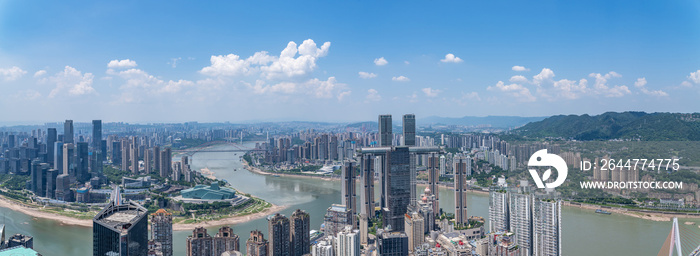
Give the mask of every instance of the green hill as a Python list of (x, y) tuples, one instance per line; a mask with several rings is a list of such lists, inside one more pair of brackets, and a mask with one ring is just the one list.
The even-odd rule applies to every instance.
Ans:
[(532, 138), (554, 137), (567, 139), (584, 140), (608, 140), (615, 139), (653, 141), (700, 141), (700, 113), (687, 114), (677, 113), (613, 112), (608, 112), (597, 116), (583, 115), (563, 115), (553, 116), (537, 122), (532, 122), (514, 131), (514, 134)]

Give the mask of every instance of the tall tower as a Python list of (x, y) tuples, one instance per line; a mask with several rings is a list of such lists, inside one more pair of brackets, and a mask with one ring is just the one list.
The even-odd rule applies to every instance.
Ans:
[(415, 115), (413, 114), (405, 114), (403, 117), (403, 123), (402, 123), (404, 142), (404, 146), (416, 146), (416, 136)]
[(548, 255), (557, 256), (562, 255), (561, 250), (561, 201), (556, 199), (552, 199), (536, 196), (534, 200), (533, 223), (533, 255)]
[(291, 256), (300, 256), (310, 253), (310, 218), (309, 214), (302, 210), (298, 209), (291, 215), (291, 247), (290, 245), (292, 251)]
[(90, 180), (91, 177), (89, 173), (89, 157), (88, 142), (76, 142), (75, 153), (76, 153), (75, 160), (76, 179), (80, 182), (84, 182)]
[(489, 231), (492, 232), (505, 231), (509, 230), (508, 220), (509, 220), (508, 213), (508, 193), (506, 192), (506, 188), (500, 187), (491, 187), (489, 194)]
[(356, 221), (354, 220), (356, 212), (356, 191), (355, 180), (356, 164), (352, 162), (346, 162), (343, 167), (342, 173), (343, 180), (341, 194), (342, 192), (342, 202), (351, 213), (353, 220), (351, 220), (354, 229), (356, 226)]
[(514, 233), (515, 237), (515, 241), (525, 253), (525, 255), (532, 255), (533, 250), (532, 237), (532, 225), (533, 221), (532, 217), (533, 209), (533, 198), (526, 181), (521, 181), (520, 187), (516, 188), (519, 190), (509, 194), (509, 221), (510, 231)]
[(130, 256), (143, 255), (147, 255), (148, 247), (148, 228), (147, 209), (133, 202), (122, 203), (118, 196), (114, 196), (118, 199), (113, 200), (99, 213), (93, 219), (93, 256), (116, 255), (125, 255)]
[(383, 218), (385, 219), (384, 226), (391, 225), (393, 231), (404, 231), (404, 215), (407, 211), (407, 207), (411, 202), (411, 182), (410, 153), (408, 147), (396, 147), (386, 154), (388, 166), (385, 172), (384, 182), (386, 206)]
[(290, 245), (290, 223), (288, 218), (278, 213), (273, 216), (268, 217), (268, 228), (269, 242), (268, 255), (273, 256), (287, 256), (291, 254)]
[(365, 216), (367, 218), (373, 218), (374, 216), (375, 199), (374, 198), (374, 158), (370, 155), (364, 155), (364, 153), (361, 157), (362, 170), (361, 171), (361, 186), (362, 190), (361, 193), (360, 206), (361, 204), (360, 214)]
[(93, 154), (94, 163), (92, 168), (94, 172), (98, 173), (102, 173), (103, 169), (104, 154), (107, 153), (102, 151), (102, 120), (93, 120), (92, 123), (93, 127), (92, 132), (92, 141), (91, 146)]
[(75, 179), (75, 160), (74, 145), (71, 143), (64, 143), (63, 146), (63, 174), (69, 175), (70, 179)]
[(65, 120), (64, 127), (64, 133), (63, 142), (66, 143), (74, 143), (74, 135), (73, 124), (73, 120)]
[(48, 128), (47, 131), (46, 147), (47, 157), (47, 161), (51, 166), (51, 168), (56, 168), (54, 164), (55, 164), (55, 143), (57, 140), (57, 133), (56, 128)]
[(129, 145), (129, 141), (126, 137), (121, 140), (121, 154), (122, 152), (121, 161), (121, 170), (124, 171), (129, 171), (130, 155), (129, 151), (130, 147)]
[(439, 205), (439, 180), (440, 174), (439, 165), (440, 155), (436, 153), (430, 153), (428, 156), (427, 170), (428, 172), (428, 187), (430, 191), (434, 196), (432, 201), (433, 211), (434, 213), (438, 213), (440, 208)]
[(161, 243), (162, 247), (163, 256), (171, 256), (173, 255), (172, 220), (172, 214), (162, 209), (158, 209), (155, 213), (151, 214), (151, 236), (154, 241)]
[(467, 199), (467, 189), (468, 191), (467, 182), (467, 167), (470, 163), (469, 162), (469, 158), (464, 156), (458, 153), (454, 160), (454, 178), (455, 200), (455, 220), (456, 224), (464, 226), (468, 226)]
[(384, 147), (388, 147), (392, 146), (393, 135), (392, 134), (392, 116), (390, 115), (379, 115), (378, 121), (379, 141), (379, 145), (377, 146)]

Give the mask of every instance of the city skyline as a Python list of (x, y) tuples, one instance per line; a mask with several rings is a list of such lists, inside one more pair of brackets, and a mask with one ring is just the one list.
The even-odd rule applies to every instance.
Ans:
[[(158, 3), (128, 3), (115, 6), (110, 3), (0, 3), (0, 61), (1, 107), (23, 109), (8, 113), (4, 121), (21, 122), (52, 120), (53, 116), (71, 113), (71, 120), (103, 119), (130, 122), (182, 122), (194, 119), (204, 122), (267, 120), (339, 121), (368, 120), (382, 113), (413, 113), (420, 116), (434, 115), (451, 117), (496, 115), (543, 116), (562, 114), (598, 114), (608, 111), (691, 112), (699, 107), (695, 100), (700, 92), (700, 53), (695, 46), (700, 43), (697, 24), (700, 4), (688, 1), (639, 5), (613, 4), (599, 2), (561, 4), (552, 1), (536, 6), (521, 1), (505, 6), (494, 3), (419, 4), (411, 3), (376, 3), (372, 5), (353, 3), (267, 3), (253, 6), (243, 3), (197, 6), (185, 4), (162, 6)], [(272, 20), (258, 17), (261, 12), (279, 18)], [(445, 10), (456, 10), (454, 14), (445, 14)], [(274, 20), (291, 20), (285, 24)]]

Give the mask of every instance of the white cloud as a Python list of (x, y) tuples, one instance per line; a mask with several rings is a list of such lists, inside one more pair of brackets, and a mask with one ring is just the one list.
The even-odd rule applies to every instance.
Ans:
[(43, 76), (48, 72), (45, 70), (38, 70), (40, 71), (36, 71), (34, 75), (34, 77), (39, 77)]
[(426, 88), (423, 88), (422, 91), (427, 97), (435, 97), (442, 91), (437, 89), (433, 89), (430, 87)]
[(369, 79), (377, 77), (378, 76), (374, 73), (370, 73), (361, 71), (358, 73), (360, 78), (367, 79)]
[(669, 94), (662, 90), (650, 90), (646, 87), (647, 81), (645, 77), (641, 77), (643, 78), (638, 78), (636, 82), (635, 83), (635, 87), (639, 88), (641, 92), (647, 95), (661, 97), (665, 97)]
[(400, 76), (396, 77), (392, 77), (392, 81), (405, 82), (411, 81), (410, 80), (410, 79), (404, 76)]
[(536, 99), (531, 93), (529, 89), (520, 84), (515, 84), (506, 85), (500, 80), (495, 86), (491, 86), (487, 87), (487, 90), (494, 91), (498, 91), (506, 93), (516, 98), (521, 101), (526, 102), (534, 102)]
[(464, 61), (461, 58), (457, 57), (453, 54), (451, 53), (449, 53), (445, 55), (445, 58), (440, 60), (441, 62), (446, 63), (459, 63)]
[(25, 74), (27, 73), (27, 72), (16, 66), (11, 67), (13, 68), (3, 69), (0, 68), (0, 77), (4, 77), (5, 82), (6, 81), (12, 81), (16, 80), (20, 78)]
[(558, 91), (558, 96), (568, 99), (576, 99), (588, 92), (587, 83), (588, 81), (585, 79), (581, 79), (577, 82), (572, 80), (562, 79), (553, 83), (553, 87)]
[(379, 101), (381, 100), (381, 96), (379, 94), (377, 90), (373, 89), (369, 89), (366, 98), (369, 101)]
[(111, 69), (128, 68), (132, 68), (137, 66), (137, 63), (134, 61), (129, 59), (125, 59), (123, 60), (112, 60), (108, 63), (107, 67)]
[(258, 94), (268, 94), (272, 93), (283, 94), (305, 94), (310, 95), (316, 98), (330, 98), (335, 97), (341, 100), (352, 92), (345, 90), (346, 84), (338, 83), (335, 77), (329, 77), (326, 81), (315, 78), (302, 83), (288, 82), (282, 82), (272, 85), (265, 85), (265, 81), (261, 80), (256, 81), (255, 85), (248, 84), (248, 87), (253, 90), (253, 93)]
[(12, 96), (20, 100), (35, 100), (40, 98), (42, 96), (41, 95), (38, 91), (30, 89), (28, 90), (26, 90), (20, 91)]
[(481, 101), (481, 99), (478, 93), (476, 92), (471, 92), (467, 93), (462, 93), (462, 100), (470, 100)]
[(686, 87), (692, 87), (692, 83), (691, 83), (688, 81), (683, 81), (681, 84), (681, 86)]
[(516, 66), (518, 65), (514, 66), (513, 65), (512, 70), (515, 71), (521, 72), (524, 71), (530, 71), (530, 69), (526, 68), (523, 66)]
[(618, 78), (622, 77), (620, 74), (613, 71), (611, 71), (604, 75), (597, 73), (592, 73), (588, 75), (596, 80), (595, 81), (593, 91), (596, 94), (602, 95), (606, 97), (621, 97), (627, 94), (630, 94), (631, 92), (627, 86), (623, 85), (617, 85), (610, 87), (607, 84), (608, 80), (612, 78)]
[(77, 96), (89, 94), (95, 94), (96, 92), (92, 85), (94, 77), (92, 73), (83, 73), (74, 68), (69, 66), (65, 66), (64, 71), (57, 73), (48, 80), (56, 84), (56, 88), (53, 89), (49, 94), (49, 98), (53, 98), (61, 93), (67, 90), (67, 94), (70, 96)]
[(700, 84), (700, 70), (698, 70), (694, 72), (691, 72), (689, 76), (687, 78), (691, 81), (696, 84)]
[(547, 68), (543, 68), (541, 72), (533, 77), (533, 83), (539, 86), (540, 85), (544, 82), (551, 81), (555, 75), (553, 71), (551, 69)]
[(316, 62), (318, 58), (327, 56), (331, 43), (326, 41), (319, 49), (313, 40), (307, 39), (299, 46), (291, 40), (281, 52), (279, 56), (270, 56), (266, 51), (256, 52), (254, 55), (244, 59), (237, 55), (233, 54), (213, 56), (210, 59), (211, 65), (200, 70), (200, 73), (210, 76), (237, 76), (242, 75), (246, 76), (258, 72), (266, 79), (275, 79), (288, 78), (306, 75), (312, 72), (317, 67)]
[(383, 66), (388, 64), (388, 61), (383, 57), (381, 57), (374, 60), (375, 65), (379, 66)]
[(182, 91), (186, 87), (192, 87), (195, 83), (188, 80), (173, 80), (165, 81), (150, 74), (143, 70), (137, 69), (129, 69), (117, 73), (117, 76), (125, 80), (125, 83), (120, 86), (121, 94), (118, 99), (118, 101), (127, 103), (134, 102), (140, 102), (149, 97), (153, 98), (163, 94), (174, 94)]
[(178, 58), (171, 58), (171, 61), (167, 63), (170, 64), (172, 68), (176, 68), (177, 67), (177, 63), (181, 60), (183, 59), (180, 57), (176, 57)]
[(517, 83), (524, 83), (528, 82), (528, 79), (526, 77), (519, 75), (515, 75), (517, 76), (512, 76), (509, 80), (510, 82)]

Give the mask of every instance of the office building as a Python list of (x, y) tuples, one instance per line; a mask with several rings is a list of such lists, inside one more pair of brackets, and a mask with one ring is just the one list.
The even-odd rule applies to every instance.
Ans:
[(291, 222), (291, 235), (290, 233), (291, 244), (290, 246), (292, 251), (291, 256), (301, 256), (310, 253), (310, 217), (308, 213), (302, 210), (298, 209), (292, 214), (290, 222)]
[(454, 176), (453, 174), (454, 180), (455, 206), (455, 225), (465, 227), (469, 224), (468, 221), (469, 216), (467, 210), (467, 196), (468, 186), (467, 179), (468, 175), (467, 173), (467, 169), (470, 164), (467, 157), (460, 154), (457, 154), (454, 158)]
[(62, 175), (64, 166), (63, 165), (63, 142), (58, 141), (53, 144), (54, 150), (54, 156), (53, 154), (54, 159), (53, 164), (53, 168), (57, 170), (58, 170)]
[(91, 148), (92, 146), (93, 159), (92, 172), (99, 173), (103, 173), (103, 166), (104, 156), (106, 152), (103, 151), (102, 142), (102, 120), (93, 120), (92, 123), (93, 127), (92, 132), (92, 139)]
[(155, 213), (151, 214), (151, 239), (161, 244), (161, 251), (163, 256), (173, 256), (173, 241), (172, 234), (173, 230), (172, 225), (172, 214), (167, 212), (163, 209), (158, 209)]
[(404, 256), (409, 255), (408, 244), (408, 239), (407, 235), (403, 232), (393, 231), (386, 231), (381, 229), (377, 231), (377, 249), (378, 255), (383, 256)]
[(57, 140), (57, 132), (56, 128), (48, 128), (47, 130), (46, 145), (46, 151), (47, 155), (46, 160), (48, 164), (49, 163), (51, 168), (55, 168), (55, 144)]
[(64, 125), (64, 131), (63, 142), (66, 143), (74, 143), (74, 135), (73, 124), (73, 120), (65, 120)]
[(66, 174), (61, 174), (56, 177), (56, 181), (55, 186), (56, 186), (55, 193), (55, 199), (67, 202), (72, 202), (72, 194), (70, 188), (70, 177)]
[(378, 119), (379, 141), (378, 146), (383, 147), (388, 147), (392, 146), (393, 137), (392, 132), (392, 116), (390, 115), (380, 115)]
[(337, 234), (336, 238), (337, 248), (335, 256), (360, 256), (360, 251), (359, 230), (353, 230), (351, 225), (346, 225), (342, 231)]
[(74, 167), (75, 165), (76, 180), (82, 183), (90, 180), (91, 176), (89, 172), (89, 164), (90, 158), (89, 160), (88, 142), (77, 142), (75, 148), (75, 162)]
[(290, 241), (290, 222), (288, 218), (278, 213), (268, 218), (268, 230), (269, 240), (268, 255), (273, 256), (287, 256), (291, 254)]
[(404, 146), (416, 146), (416, 130), (415, 115), (413, 114), (405, 114), (403, 117), (403, 124), (402, 122)]
[(356, 221), (354, 220), (356, 212), (356, 189), (355, 182), (356, 164), (352, 162), (346, 162), (343, 167), (341, 176), (343, 177), (343, 181), (341, 186), (341, 190), (342, 204), (346, 206), (346, 209), (350, 211), (350, 214), (352, 218), (350, 221), (355, 229), (356, 227)]
[(50, 169), (47, 171), (46, 178), (45, 197), (55, 199), (55, 195), (57, 176), (59, 175), (59, 171), (55, 169)]
[(75, 149), (73, 144), (69, 143), (64, 143), (63, 146), (63, 174), (69, 175), (71, 179), (71, 180), (75, 180), (76, 176), (75, 161)]
[(49, 164), (44, 163), (40, 163), (40, 162), (36, 160), (32, 162), (31, 169), (31, 188), (32, 192), (34, 192), (36, 196), (42, 197), (46, 196), (47, 174), (49, 168)]
[(251, 231), (250, 236), (246, 243), (246, 256), (268, 256), (268, 251), (269, 241), (265, 240), (262, 232), (258, 230), (253, 230), (255, 231)]
[(404, 215), (407, 211), (407, 208), (411, 201), (411, 169), (409, 147), (394, 147), (391, 151), (386, 153), (386, 160), (389, 166), (384, 173), (384, 185), (385, 203), (387, 212), (384, 213), (383, 217), (386, 221), (383, 223), (385, 228), (390, 224), (393, 231), (403, 231)]
[(186, 240), (186, 256), (208, 256), (213, 255), (213, 241), (212, 237), (208, 234), (206, 229), (202, 227), (198, 227), (193, 230), (192, 235), (188, 236)]
[(147, 255), (148, 249), (148, 226), (147, 209), (134, 202), (123, 203), (117, 187), (111, 201), (106, 207), (93, 218), (93, 256), (113, 255), (128, 256)]
[(535, 196), (533, 207), (533, 255), (540, 256), (558, 256), (562, 255), (561, 248), (561, 201), (545, 197)]

